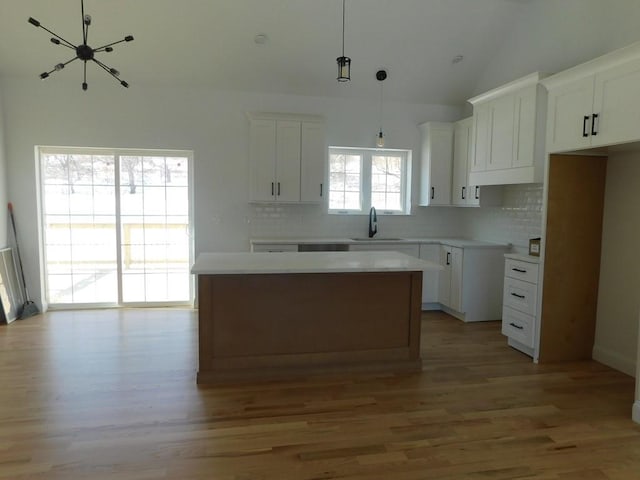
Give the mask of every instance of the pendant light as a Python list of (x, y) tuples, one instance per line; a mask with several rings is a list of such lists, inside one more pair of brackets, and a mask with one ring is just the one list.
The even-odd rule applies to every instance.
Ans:
[(78, 59), (84, 61), (84, 74), (83, 78), (82, 89), (86, 91), (88, 87), (86, 72), (88, 61), (92, 61), (118, 81), (122, 86), (128, 88), (129, 84), (125, 81), (119, 78), (120, 72), (114, 68), (108, 66), (101, 61), (95, 58), (95, 54), (104, 52), (108, 53), (113, 51), (113, 46), (120, 43), (133, 41), (134, 37), (130, 35), (121, 40), (106, 44), (100, 47), (94, 49), (87, 44), (88, 39), (89, 27), (91, 24), (91, 16), (84, 13), (84, 2), (81, 0), (82, 25), (83, 35), (81, 44), (75, 45), (67, 40), (41, 25), (41, 23), (32, 17), (29, 17), (28, 22), (36, 28), (41, 28), (54, 36), (50, 40), (53, 44), (62, 46), (71, 49), (76, 56), (63, 63), (58, 63), (51, 71), (40, 74), (40, 78), (43, 80), (49, 77), (52, 73), (63, 70), (70, 63)]
[(350, 74), (351, 58), (344, 56), (344, 52), (345, 24), (345, 0), (343, 0), (342, 21), (342, 56), (337, 58), (338, 70), (338, 75), (337, 80), (340, 82), (345, 82), (350, 81)]
[(383, 96), (383, 83), (387, 76), (387, 71), (383, 69), (376, 71), (376, 78), (380, 83), (380, 128), (378, 133), (376, 137), (376, 146), (379, 148), (383, 148), (385, 144), (385, 139), (383, 134), (382, 123), (382, 118)]

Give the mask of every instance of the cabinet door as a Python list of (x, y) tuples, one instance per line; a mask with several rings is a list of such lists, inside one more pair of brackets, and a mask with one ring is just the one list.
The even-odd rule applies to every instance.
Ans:
[(252, 120), (250, 123), (249, 144), (251, 168), (250, 181), (250, 201), (271, 201), (275, 200), (276, 153), (276, 122), (271, 120)]
[(550, 90), (548, 96), (547, 139), (547, 149), (550, 153), (567, 151), (582, 148), (586, 148), (591, 145), (590, 128), (594, 90), (594, 77), (590, 76), (558, 87)]
[(636, 141), (640, 139), (640, 59), (620, 66), (612, 68), (596, 75), (595, 80), (594, 103), (593, 113), (597, 115), (592, 133), (591, 146), (597, 146)]
[(296, 121), (277, 121), (276, 150), (276, 182), (275, 191), (277, 201), (294, 202), (300, 201), (300, 164), (301, 132), (301, 123)]
[(453, 152), (453, 124), (445, 123), (428, 123), (423, 125), (422, 163), (421, 196), (421, 205), (433, 206), (438, 205), (451, 205), (451, 183)]
[(451, 265), (450, 292), (450, 308), (459, 312), (464, 312), (462, 303), (463, 281), (463, 248), (451, 247), (451, 253), (450, 257)]
[(454, 134), (453, 163), (452, 188), (452, 204), (459, 206), (468, 205), (470, 198), (470, 194), (468, 184), (468, 178), (470, 143), (470, 135), (472, 127), (472, 119), (470, 118), (455, 123)]
[(512, 167), (529, 167), (534, 165), (534, 151), (536, 135), (536, 109), (537, 85), (532, 85), (515, 93), (514, 114), (515, 124)]
[(327, 148), (325, 142), (325, 130), (324, 125), (320, 123), (302, 122), (301, 129), (301, 201), (308, 202), (319, 202), (323, 200), (325, 196), (325, 177)]
[(472, 136), (473, 154), (470, 171), (475, 172), (481, 172), (486, 170), (490, 151), (490, 142), (489, 138), (490, 130), (490, 112), (488, 102), (474, 106), (473, 117), (473, 132)]
[(489, 154), (487, 161), (486, 170), (492, 170), (511, 168), (514, 148), (514, 114), (515, 94), (507, 94), (489, 102), (490, 128), (490, 137)]
[(440, 247), (440, 264), (444, 269), (439, 271), (438, 292), (438, 302), (443, 305), (451, 308), (451, 303), (450, 299), (451, 291), (452, 257), (451, 247), (442, 245)]
[[(438, 302), (438, 293), (439, 271), (429, 270), (423, 271), (422, 292), (422, 303), (434, 303)], [(433, 263), (440, 264), (440, 245), (432, 245), (424, 244), (419, 246), (419, 255), (421, 259), (433, 262)]]

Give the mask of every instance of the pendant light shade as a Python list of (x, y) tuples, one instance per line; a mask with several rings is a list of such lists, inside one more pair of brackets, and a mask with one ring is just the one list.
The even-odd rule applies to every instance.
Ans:
[(345, 40), (344, 42), (345, 34), (345, 0), (343, 0), (342, 23), (342, 56), (337, 58), (338, 71), (338, 75), (337, 80), (340, 82), (345, 82), (350, 81), (351, 77), (350, 73), (351, 63), (351, 59), (344, 54), (345, 48), (344, 50)]
[(376, 137), (376, 146), (379, 148), (383, 148), (385, 144), (385, 140), (383, 132), (382, 123), (383, 98), (383, 83), (387, 76), (387, 71), (382, 69), (376, 72), (376, 78), (380, 83), (380, 126), (379, 131)]
[(82, 24), (83, 35), (81, 44), (76, 45), (72, 43), (41, 25), (39, 21), (31, 17), (27, 21), (36, 28), (41, 28), (55, 37), (50, 39), (51, 43), (65, 47), (73, 51), (75, 56), (66, 62), (56, 64), (52, 70), (40, 74), (40, 78), (43, 80), (49, 77), (52, 73), (61, 71), (68, 64), (76, 60), (80, 60), (84, 62), (83, 69), (84, 74), (83, 78), (82, 89), (86, 91), (88, 88), (86, 70), (87, 72), (87, 62), (91, 61), (95, 63), (110, 75), (124, 87), (128, 89), (129, 85), (126, 81), (119, 78), (120, 72), (114, 68), (110, 67), (101, 61), (95, 58), (95, 54), (104, 52), (108, 53), (113, 51), (113, 46), (123, 42), (130, 42), (134, 40), (133, 36), (129, 35), (120, 40), (103, 45), (97, 48), (93, 48), (88, 45), (89, 27), (91, 24), (92, 19), (90, 15), (84, 13), (84, 2), (81, 0)]
[(338, 74), (337, 81), (342, 82), (350, 81), (350, 74), (351, 58), (342, 56), (337, 58), (338, 70)]

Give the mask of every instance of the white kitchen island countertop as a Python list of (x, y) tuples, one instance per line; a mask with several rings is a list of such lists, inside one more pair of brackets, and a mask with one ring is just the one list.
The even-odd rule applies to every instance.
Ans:
[(342, 252), (292, 252), (270, 253), (205, 253), (199, 254), (192, 268), (190, 273), (205, 275), (250, 274), (332, 273), (413, 271), (434, 270), (442, 270), (441, 266), (435, 263), (417, 258), (401, 253), (392, 251), (384, 252), (355, 252), (346, 251)]

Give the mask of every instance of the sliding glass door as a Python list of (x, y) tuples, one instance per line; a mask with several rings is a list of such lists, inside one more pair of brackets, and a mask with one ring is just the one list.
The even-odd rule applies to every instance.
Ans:
[(190, 172), (191, 152), (139, 152), (87, 149), (62, 149), (42, 148), (40, 152), (41, 184), (46, 290), (47, 302), (52, 306), (165, 305), (193, 303), (193, 288), (189, 269), (192, 262)]

